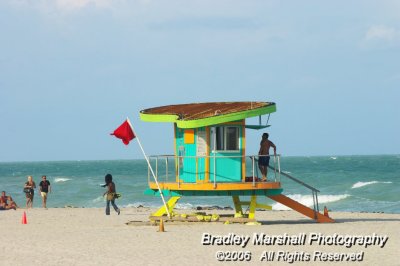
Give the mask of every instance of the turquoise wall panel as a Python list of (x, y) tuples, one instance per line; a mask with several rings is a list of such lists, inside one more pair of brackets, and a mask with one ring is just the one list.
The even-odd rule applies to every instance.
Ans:
[[(242, 177), (241, 169), (242, 167), (241, 157), (240, 159), (241, 153), (225, 153), (217, 152), (215, 154), (216, 158), (210, 157), (210, 176), (209, 178), (210, 182), (213, 182), (215, 177), (216, 182), (240, 182)], [(237, 158), (230, 158), (230, 156), (240, 156)], [(213, 152), (211, 156), (215, 155)], [(214, 167), (215, 164), (215, 169)], [(215, 171), (215, 176), (214, 174)]]
[(179, 172), (180, 179), (184, 182), (191, 183), (196, 183), (196, 174), (199, 180), (204, 180), (204, 167), (205, 163), (204, 158), (196, 158), (197, 144), (197, 132), (195, 129), (194, 144), (184, 144), (184, 135), (185, 129), (176, 128), (175, 133), (176, 131), (176, 154), (179, 156), (183, 156), (186, 158), (178, 158)]
[(195, 143), (193, 144), (184, 144), (185, 150), (185, 154), (188, 158), (184, 158), (183, 176), (182, 180), (185, 182), (196, 182), (196, 157), (195, 159), (196, 153), (196, 147)]

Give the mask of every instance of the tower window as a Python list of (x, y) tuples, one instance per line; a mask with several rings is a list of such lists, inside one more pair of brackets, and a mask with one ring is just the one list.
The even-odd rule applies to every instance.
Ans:
[(235, 126), (221, 126), (217, 127), (212, 127), (211, 130), (211, 146), (212, 150), (221, 151), (238, 151), (239, 149), (239, 127)]

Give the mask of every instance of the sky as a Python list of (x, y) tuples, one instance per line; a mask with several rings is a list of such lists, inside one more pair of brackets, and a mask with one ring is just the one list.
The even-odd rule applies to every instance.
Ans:
[(200, 102), (231, 101), (256, 101), (275, 102), (278, 110), (270, 116), (271, 128), (259, 131), (247, 131), (247, 154), (257, 154), (261, 134), (267, 130), (282, 156), (292, 156), (400, 154), (400, 119), (400, 2), (395, 0), (367, 1), (234, 1), (188, 1), (66, 0), (1, 0), (0, 6), (0, 161), (107, 160), (144, 158), (135, 140), (127, 146), (109, 134), (129, 116), (147, 155), (173, 154), (173, 125), (168, 123), (151, 123), (140, 121), (139, 110), (163, 105)]

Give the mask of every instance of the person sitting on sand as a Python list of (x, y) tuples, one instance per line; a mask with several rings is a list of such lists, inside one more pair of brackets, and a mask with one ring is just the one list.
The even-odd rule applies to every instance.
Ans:
[(7, 196), (5, 191), (2, 191), (2, 193), (0, 199), (0, 208), (6, 210), (12, 209), (16, 210), (17, 206), (17, 204), (15, 203), (10, 195)]
[(7, 197), (5, 195), (5, 191), (2, 191), (2, 193), (0, 197), (0, 210), (4, 210), (6, 209), (5, 206), (6, 208)]
[(30, 192), (25, 192), (27, 201), (26, 202), (26, 208), (31, 208), (33, 207), (34, 189), (36, 188), (36, 184), (35, 183), (32, 179), (32, 176), (28, 176), (28, 180), (25, 184), (24, 187), (24, 191), (28, 191)]

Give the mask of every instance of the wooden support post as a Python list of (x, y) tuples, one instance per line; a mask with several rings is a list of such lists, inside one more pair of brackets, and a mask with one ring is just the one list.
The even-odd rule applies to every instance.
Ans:
[(151, 215), (154, 216), (160, 217), (162, 216), (169, 213), (171, 214), (174, 208), (174, 207), (181, 197), (179, 196), (174, 196), (170, 198), (166, 204), (168, 206), (168, 210), (167, 211), (165, 206), (163, 206), (160, 208), (154, 213)]

